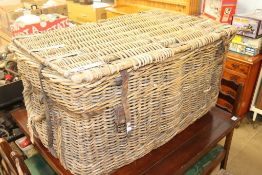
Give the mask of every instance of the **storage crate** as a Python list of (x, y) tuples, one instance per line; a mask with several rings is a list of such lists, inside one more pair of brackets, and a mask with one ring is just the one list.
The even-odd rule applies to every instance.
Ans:
[(224, 55), (231, 37), (236, 31), (232, 26), (220, 24), (212, 20), (175, 13), (160, 11), (150, 11), (142, 13), (121, 16), (113, 19), (50, 32), (25, 38), (17, 38), (13, 40), (18, 58), (18, 67), (25, 87), (24, 94), (25, 102), (28, 113), (28, 124), (30, 132), (40, 139), (53, 155), (58, 157), (64, 167), (74, 174), (106, 174), (143, 156), (152, 150), (166, 143), (174, 136), (206, 113), (216, 104), (223, 65)]

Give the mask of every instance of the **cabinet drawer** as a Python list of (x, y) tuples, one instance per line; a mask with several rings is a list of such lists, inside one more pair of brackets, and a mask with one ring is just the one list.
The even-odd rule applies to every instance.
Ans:
[(226, 109), (231, 112), (232, 112), (233, 108), (233, 106), (231, 104), (224, 100), (219, 98), (217, 102), (217, 104), (218, 106)]
[(223, 76), (224, 79), (230, 80), (236, 82), (238, 84), (243, 84), (244, 86), (246, 78), (244, 78), (241, 76), (231, 73), (230, 70), (224, 69)]
[(236, 91), (231, 89), (230, 87), (223, 85), (221, 85), (221, 91), (225, 94), (229, 95), (233, 98), (236, 98), (237, 94), (237, 92)]
[(230, 59), (227, 59), (225, 65), (226, 68), (231, 70), (236, 71), (243, 74), (248, 75), (249, 71), (249, 66), (244, 64), (242, 64), (238, 62), (234, 61)]

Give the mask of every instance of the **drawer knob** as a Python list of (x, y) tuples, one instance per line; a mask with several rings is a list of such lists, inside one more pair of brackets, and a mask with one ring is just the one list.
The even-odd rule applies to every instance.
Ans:
[(232, 81), (237, 82), (238, 77), (236, 76), (231, 76), (230, 79)]
[(240, 70), (240, 71), (245, 73), (246, 71), (247, 70), (241, 69)]
[(233, 65), (232, 63), (232, 67), (235, 69), (239, 68), (239, 65), (234, 63)]

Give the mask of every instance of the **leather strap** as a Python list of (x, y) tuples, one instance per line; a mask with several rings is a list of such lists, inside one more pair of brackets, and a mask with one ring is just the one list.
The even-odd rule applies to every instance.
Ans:
[[(132, 130), (131, 123), (130, 108), (129, 110), (128, 97), (127, 99), (128, 93), (128, 74), (127, 70), (123, 70), (120, 72), (122, 81), (121, 82), (122, 86), (122, 90), (121, 99), (122, 104), (115, 109), (116, 120), (117, 132), (119, 132), (118, 127), (123, 124), (127, 125), (126, 126), (126, 130), (127, 136), (130, 135), (130, 131)], [(119, 85), (119, 81), (117, 81), (118, 86)]]
[(53, 144), (53, 137), (52, 124), (51, 119), (49, 113), (50, 112), (49, 109), (47, 100), (47, 96), (44, 90), (43, 85), (42, 79), (44, 78), (42, 74), (42, 70), (46, 67), (42, 64), (40, 66), (39, 75), (41, 91), (41, 97), (40, 102), (44, 104), (46, 121), (47, 123), (47, 129), (48, 149), (51, 154), (55, 157), (57, 157), (56, 154)]

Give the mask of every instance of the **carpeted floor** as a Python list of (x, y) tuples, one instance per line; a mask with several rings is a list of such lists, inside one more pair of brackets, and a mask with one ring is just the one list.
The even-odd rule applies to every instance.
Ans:
[[(249, 113), (245, 119), (242, 122), (239, 128), (235, 129), (231, 147), (227, 168), (227, 172), (228, 172), (233, 175), (262, 175), (262, 116), (258, 116), (258, 117), (255, 123), (255, 130), (253, 126), (249, 121), (251, 121), (252, 113)], [(213, 175), (217, 174), (218, 169), (217, 169), (211, 174)]]

